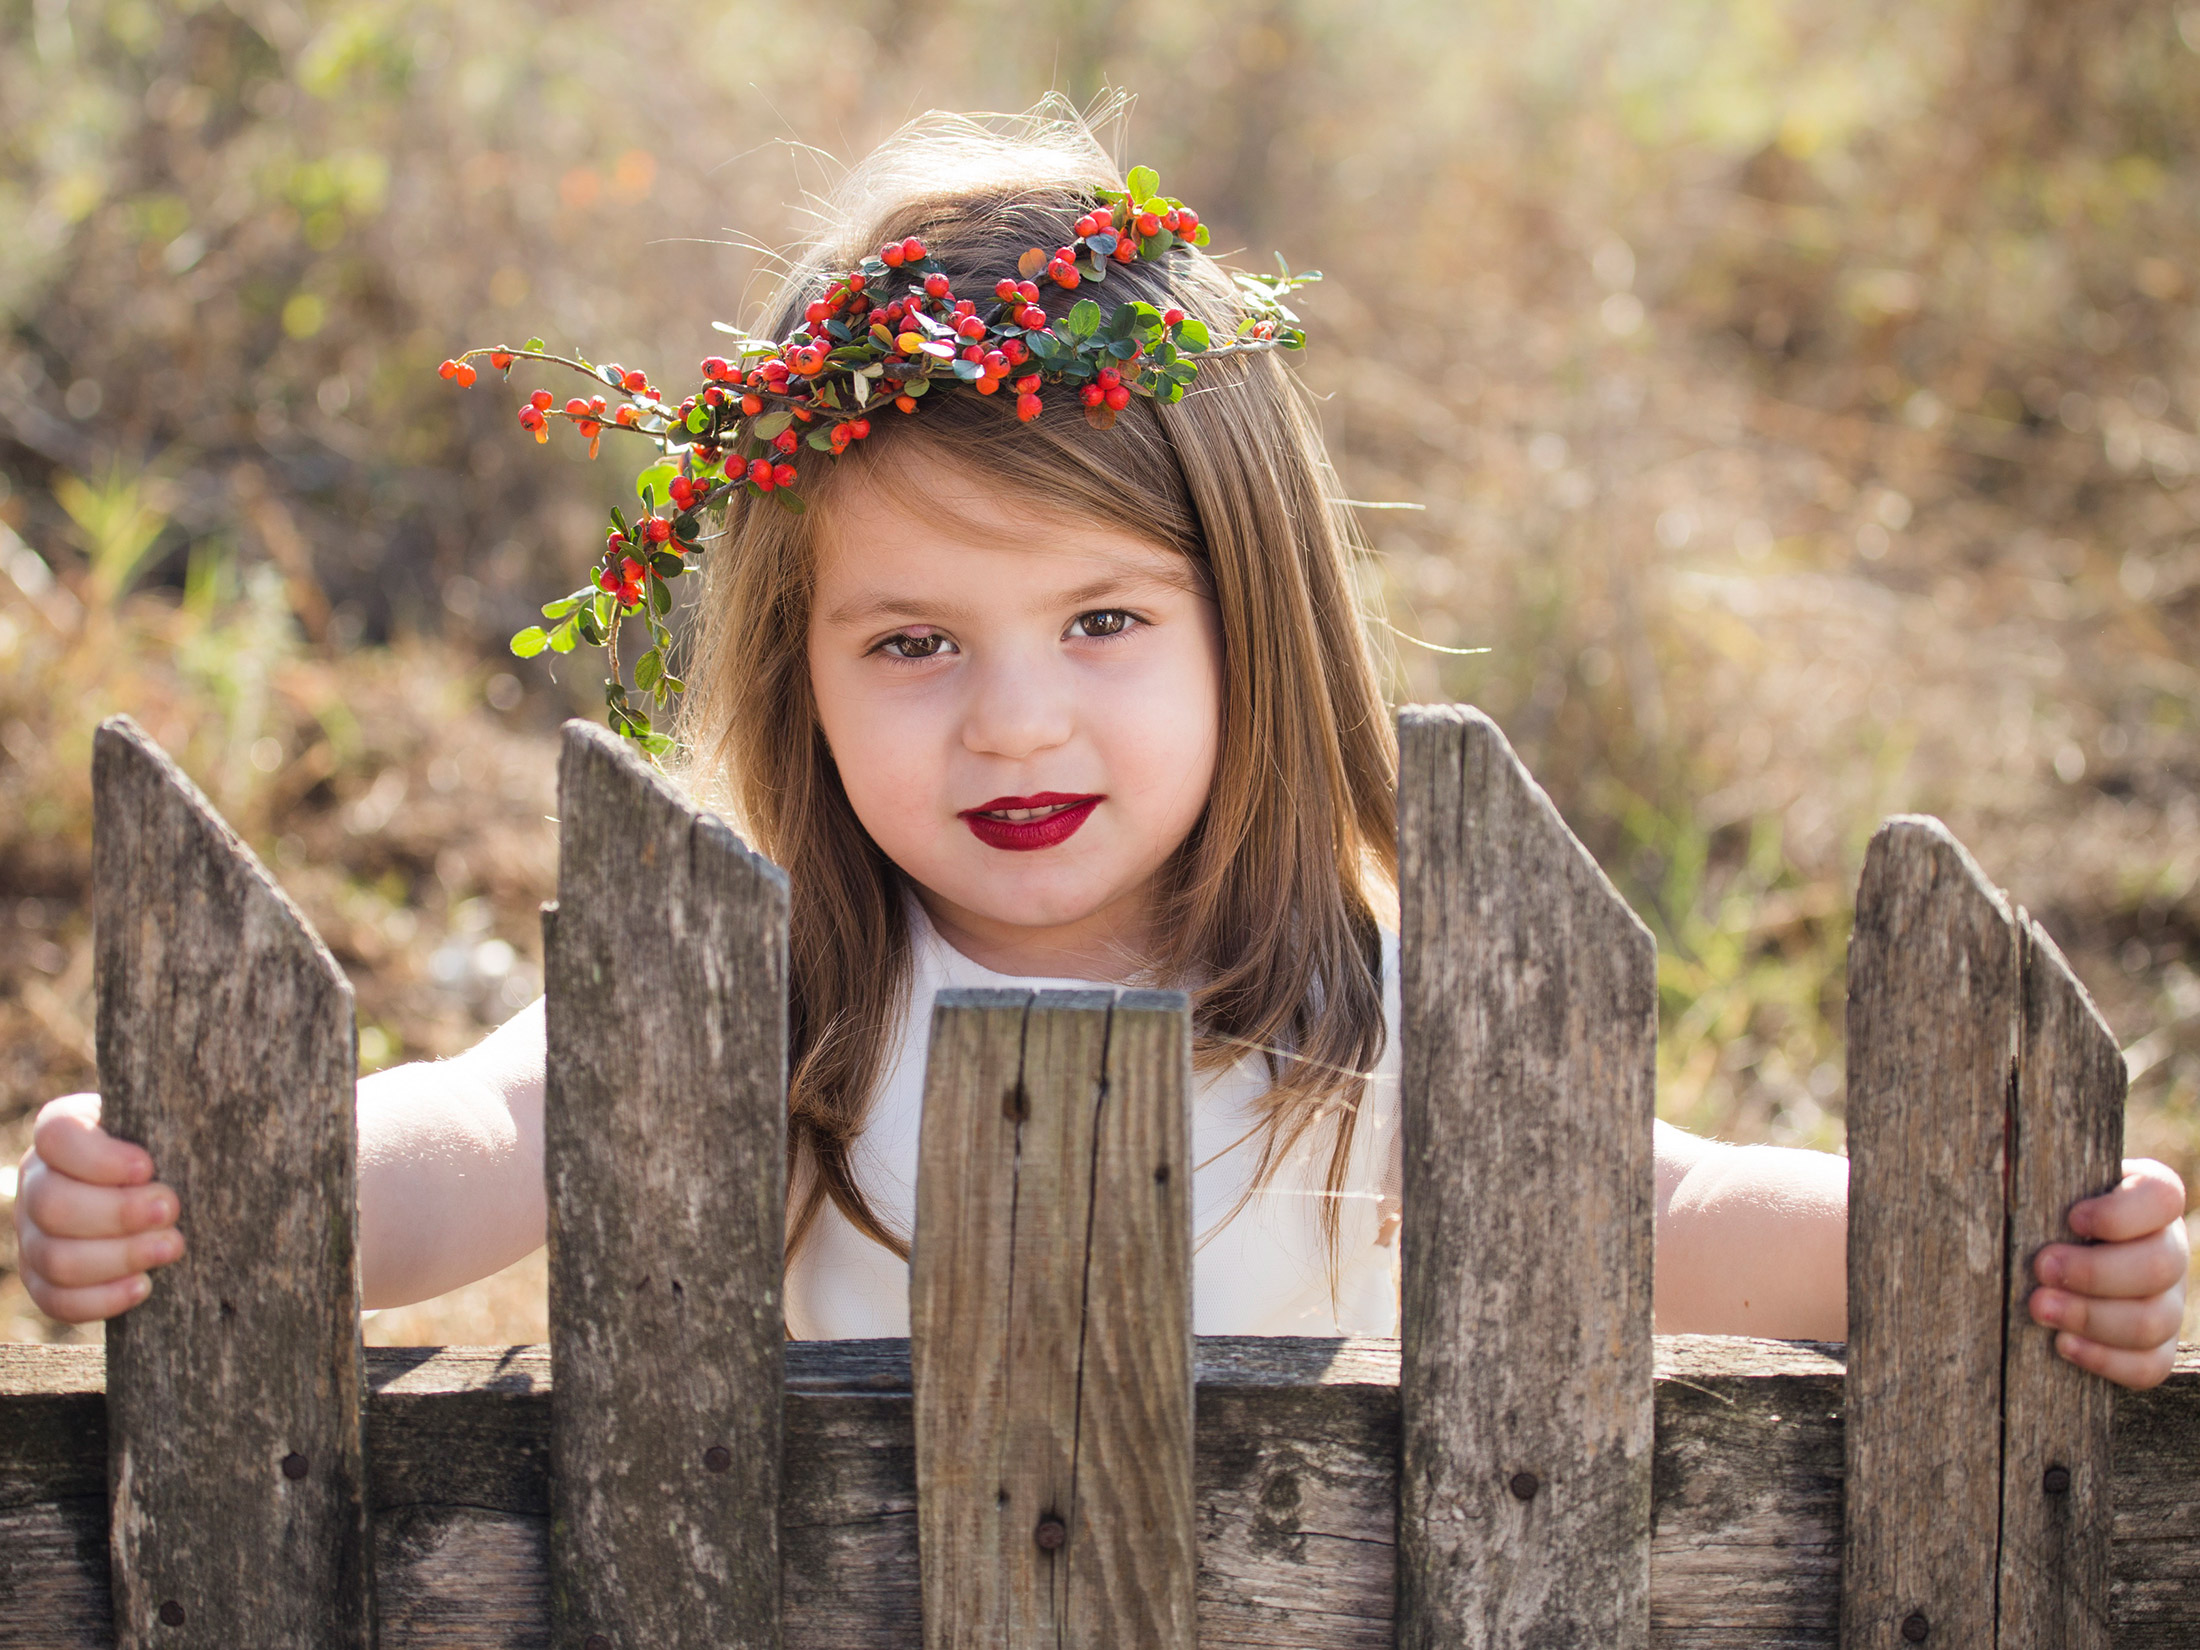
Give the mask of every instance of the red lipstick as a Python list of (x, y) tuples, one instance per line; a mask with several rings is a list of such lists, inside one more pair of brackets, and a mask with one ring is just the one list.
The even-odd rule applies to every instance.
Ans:
[[(987, 846), (1012, 851), (1032, 851), (1057, 845), (1075, 834), (1104, 796), (1090, 793), (1045, 793), (1028, 796), (1003, 796), (959, 813), (974, 834)], [(1002, 817), (1011, 812), (1031, 813), (1032, 817), (1018, 820)]]

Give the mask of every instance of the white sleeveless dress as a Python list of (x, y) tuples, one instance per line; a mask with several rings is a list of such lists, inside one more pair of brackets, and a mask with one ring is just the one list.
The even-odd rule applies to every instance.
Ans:
[[(1253, 1104), (1268, 1086), (1264, 1063), (1256, 1054), (1200, 1080), (1193, 1100), (1194, 1332), (1203, 1335), (1395, 1335), (1398, 1321), (1397, 1212), (1400, 1180), (1397, 939), (1383, 933), (1385, 1048), (1366, 1084), (1339, 1210), (1336, 1287), (1333, 1292), (1317, 1216), (1328, 1156), (1324, 1130), (1302, 1143), (1259, 1190), (1245, 1196), (1260, 1155)], [(905, 1237), (913, 1231), (925, 1044), (935, 992), (952, 988), (1069, 989), (1094, 982), (1008, 976), (985, 968), (949, 947), (912, 902), (913, 987), (887, 1058), (883, 1085), (853, 1153), (853, 1172), (884, 1224)], [(829, 1202), (786, 1276), (787, 1322), (794, 1339), (902, 1337), (909, 1333), (907, 1263), (857, 1232)]]

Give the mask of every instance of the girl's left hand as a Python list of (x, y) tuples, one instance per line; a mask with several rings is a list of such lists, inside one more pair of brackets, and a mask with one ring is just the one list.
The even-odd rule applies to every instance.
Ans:
[(2122, 1179), (2110, 1192), (2077, 1203), (2067, 1216), (2070, 1230), (2092, 1244), (2049, 1244), (2034, 1257), (2033, 1270), (2039, 1285), (2028, 1298), (2033, 1320), (2056, 1331), (2057, 1353), (2080, 1367), (2128, 1388), (2145, 1389), (2160, 1384), (2172, 1370), (2182, 1318), (2189, 1249), (2184, 1222), (2185, 1188), (2177, 1173), (2157, 1161), (2127, 1158)]

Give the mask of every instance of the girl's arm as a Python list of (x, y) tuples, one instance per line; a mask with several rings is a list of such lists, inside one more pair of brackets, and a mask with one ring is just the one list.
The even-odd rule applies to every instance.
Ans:
[(1846, 1339), (1847, 1160), (1832, 1154), (1767, 1146), (1741, 1146), (1698, 1139), (1660, 1120), (1656, 1125), (1657, 1227), (1655, 1322), (1660, 1333), (1711, 1333), (1831, 1341)]
[[(1656, 1328), (1664, 1333), (1714, 1333), (1834, 1341), (1846, 1338), (1847, 1160), (1827, 1153), (1703, 1141), (1660, 1121), (1656, 1133), (1657, 1185)], [(2070, 1230), (2090, 1242), (2048, 1244), (2034, 1257), (2027, 1309), (2034, 1322), (2056, 1332), (2056, 1350), (2074, 1364), (2128, 1387), (2146, 1389), (2166, 1378), (2174, 1361), (2189, 1260), (2181, 1178), (2161, 1163), (2132, 1159), (2116, 1188), (2072, 1206)]]
[(363, 1301), (368, 1309), (409, 1304), (481, 1278), (521, 1258), (544, 1243), (546, 1214), (542, 1162), (542, 1119), (545, 1053), (543, 1006), (539, 999), (473, 1048), (450, 1060), (397, 1067), (362, 1080), (358, 1090), (360, 1261)]

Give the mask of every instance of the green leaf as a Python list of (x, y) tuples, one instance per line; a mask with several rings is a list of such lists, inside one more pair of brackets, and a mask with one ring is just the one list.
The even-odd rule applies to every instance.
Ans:
[(616, 389), (621, 388), (621, 375), (608, 366), (600, 366), (593, 369), (594, 376), (604, 382), (610, 387)]
[(670, 736), (651, 732), (642, 734), (634, 739), (649, 755), (660, 757), (671, 754), (675, 748), (675, 742)]
[(630, 536), (630, 530), (624, 517), (618, 507), (612, 506), (609, 512), (610, 519), (613, 525), (623, 537)]
[(651, 691), (661, 679), (663, 674), (662, 660), (657, 650), (653, 648), (644, 654), (635, 662), (634, 679), (637, 690)]
[(576, 616), (578, 632), (581, 639), (592, 646), (602, 646), (604, 641), (604, 627), (598, 619), (593, 604), (582, 608)]
[(791, 411), (780, 409), (761, 415), (750, 423), (749, 433), (758, 440), (768, 442), (787, 429), (793, 421)]
[(1177, 235), (1164, 227), (1154, 235), (1142, 238), (1140, 242), (1140, 257), (1151, 261), (1160, 257), (1176, 244)]
[(812, 431), (806, 438), (806, 444), (817, 451), (830, 452), (833, 448), (828, 430), (821, 429)]
[(664, 461), (645, 470), (636, 479), (636, 493), (650, 508), (654, 508), (653, 492), (656, 497), (669, 496), (670, 481), (679, 473), (677, 465)]
[(569, 618), (550, 633), (549, 644), (552, 651), (561, 654), (570, 654), (576, 645), (577, 627), (577, 619)]
[(1182, 401), (1186, 393), (1186, 386), (1180, 382), (1171, 382), (1160, 398), (1172, 404)]
[(539, 337), (530, 337), (524, 347), (527, 351), (537, 353), (545, 352), (545, 341)]
[(607, 631), (615, 621), (617, 606), (616, 600), (610, 592), (599, 591), (593, 599), (590, 610), (594, 615), (599, 629)]
[(829, 335), (844, 344), (851, 340), (854, 336), (850, 329), (841, 321), (835, 319), (826, 321), (826, 329)]
[(671, 692), (684, 693), (685, 689), (684, 680), (668, 673), (663, 680), (663, 688)]
[(671, 609), (673, 598), (668, 586), (660, 579), (651, 585), (651, 602), (656, 613), (662, 615)]
[(1196, 362), (1172, 362), (1160, 369), (1162, 376), (1179, 385), (1190, 384), (1195, 378), (1198, 370)]
[(1086, 244), (1095, 255), (1103, 257), (1113, 253), (1120, 238), (1115, 233), (1103, 231), (1086, 238)]
[(1107, 277), (1107, 267), (1106, 260), (1088, 257), (1079, 261), (1077, 266), (1085, 278), (1097, 283), (1104, 283)]
[(1108, 353), (1120, 360), (1128, 360), (1138, 353), (1138, 345), (1132, 340), (1122, 339), (1111, 342), (1107, 347)]
[(707, 429), (711, 421), (710, 411), (704, 406), (699, 404), (688, 412), (683, 423), (688, 433), (700, 433)]
[(1074, 337), (1081, 339), (1090, 337), (1102, 323), (1102, 311), (1096, 303), (1089, 299), (1079, 300), (1071, 309), (1064, 322)]
[(1211, 237), (1210, 231), (1206, 223), (1201, 223), (1194, 232), (1192, 239), (1192, 244), (1197, 247), (1204, 248), (1209, 244)]
[(771, 495), (780, 506), (792, 514), (799, 515), (805, 512), (806, 506), (803, 500), (785, 488), (779, 488)]
[(686, 562), (679, 556), (668, 552), (659, 551), (650, 558), (652, 567), (662, 581), (680, 577), (687, 569)]
[(980, 363), (957, 358), (952, 364), (955, 375), (964, 382), (977, 382), (983, 375), (983, 369)]
[(1128, 190), (1134, 204), (1141, 205), (1158, 192), (1159, 183), (1157, 171), (1149, 167), (1140, 166), (1132, 168), (1126, 180)]
[(1187, 318), (1174, 329), (1177, 340), (1183, 348), (1193, 351), (1206, 351), (1212, 347), (1211, 335), (1205, 323), (1195, 318)]
[(509, 643), (511, 652), (518, 658), (534, 658), (548, 647), (550, 638), (542, 627), (530, 626), (513, 635)]

